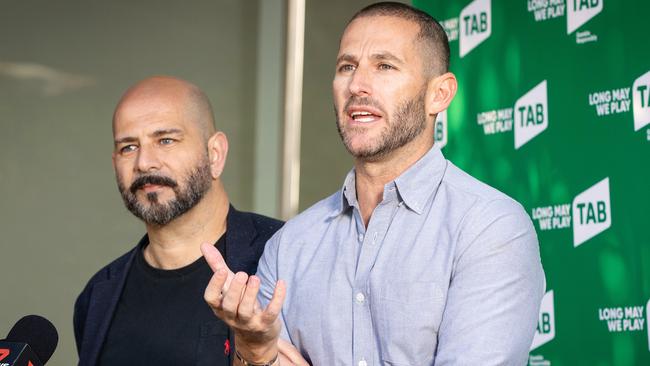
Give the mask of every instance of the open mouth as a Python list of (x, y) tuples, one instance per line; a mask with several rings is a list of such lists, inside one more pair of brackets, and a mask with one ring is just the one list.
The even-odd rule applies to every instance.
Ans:
[(362, 123), (371, 123), (381, 119), (382, 116), (378, 112), (371, 110), (365, 109), (359, 109), (361, 108), (356, 109), (350, 108), (348, 111), (348, 115), (351, 120), (355, 122)]

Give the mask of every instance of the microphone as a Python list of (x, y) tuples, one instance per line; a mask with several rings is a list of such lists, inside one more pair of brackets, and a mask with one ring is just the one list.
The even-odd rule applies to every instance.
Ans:
[(58, 334), (55, 327), (49, 320), (37, 315), (27, 315), (16, 322), (4, 340), (0, 340), (0, 366), (42, 366), (49, 360), (57, 346), (58, 340)]

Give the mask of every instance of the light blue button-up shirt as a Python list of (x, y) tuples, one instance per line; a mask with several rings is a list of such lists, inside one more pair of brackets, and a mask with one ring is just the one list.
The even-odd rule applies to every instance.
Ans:
[(537, 322), (539, 307), (544, 291), (544, 279), (534, 227), (524, 209), (514, 200), (471, 177), (446, 160), (438, 148), (434, 147), (404, 173), (384, 187), (383, 199), (373, 212), (367, 228), (363, 224), (356, 196), (354, 169), (348, 174), (342, 190), (316, 204), (290, 221), (268, 242), (258, 268), (262, 283), (260, 299), (264, 306), (270, 301), (275, 283), (279, 278), (287, 282), (287, 294), (281, 316), (284, 325), (282, 337), (292, 342), (312, 365), (525, 365)]

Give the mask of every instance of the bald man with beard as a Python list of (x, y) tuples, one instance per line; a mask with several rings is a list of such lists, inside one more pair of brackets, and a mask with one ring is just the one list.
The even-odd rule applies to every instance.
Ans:
[(224, 133), (215, 129), (212, 109), (206, 95), (193, 84), (171, 77), (157, 76), (140, 81), (124, 94), (118, 104), (113, 117), (114, 148), (112, 158), (119, 191), (128, 210), (144, 222), (147, 232), (135, 248), (103, 268), (93, 276), (76, 301), (74, 315), (74, 327), (80, 365), (231, 365), (234, 344), (231, 333), (226, 325), (214, 316), (202, 295), (213, 273), (200, 252), (200, 243), (211, 242), (234, 270), (254, 274), (266, 241), (283, 224), (279, 221), (252, 213), (239, 212), (232, 207), (220, 178), (225, 166), (229, 144)]

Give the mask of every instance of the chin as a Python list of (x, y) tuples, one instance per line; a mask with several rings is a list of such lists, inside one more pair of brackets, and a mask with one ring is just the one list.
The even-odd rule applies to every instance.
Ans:
[(156, 197), (155, 202), (150, 199), (149, 199), (147, 194), (143, 195), (145, 196), (138, 200), (143, 206), (148, 207), (154, 206), (167, 205), (170, 201), (174, 199), (174, 197), (169, 197), (165, 194), (158, 192), (159, 193), (155, 193)]
[(376, 148), (378, 144), (377, 141), (366, 136), (357, 135), (349, 141), (349, 150), (356, 152), (361, 152), (361, 153), (365, 152), (372, 151)]
[(365, 158), (370, 157), (375, 150), (376, 150), (374, 146), (370, 145), (355, 145), (353, 146), (348, 146), (347, 148), (351, 155), (356, 158)]

